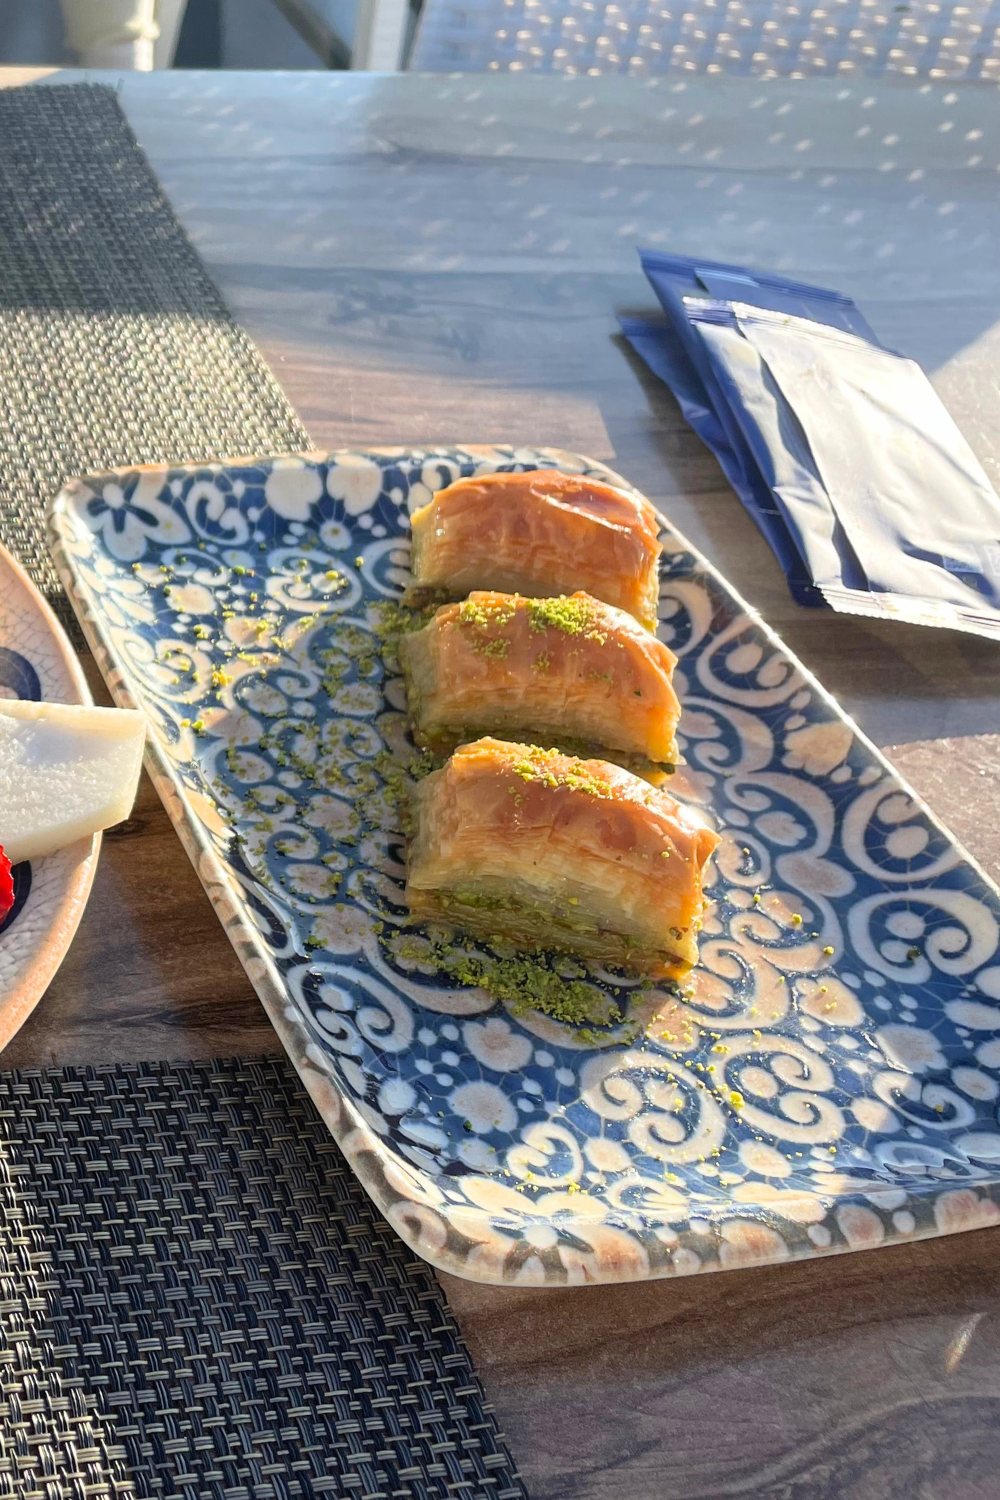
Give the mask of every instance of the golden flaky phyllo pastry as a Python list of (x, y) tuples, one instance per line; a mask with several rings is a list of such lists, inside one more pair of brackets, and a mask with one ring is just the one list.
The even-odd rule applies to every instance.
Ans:
[(627, 613), (583, 594), (540, 599), (480, 590), (461, 603), (444, 605), (425, 628), (401, 639), (399, 654), (406, 678), (409, 713), (417, 743), (441, 754), (487, 733), (535, 741), (580, 753), (625, 756), (637, 765), (673, 763), (676, 759), (675, 731), (681, 710), (670, 678), (677, 657)]
[(702, 910), (702, 870), (719, 838), (673, 798), (618, 766), (603, 761), (583, 760), (526, 745), (485, 738), (459, 748), (445, 766), (420, 783), (416, 797), (416, 828), (409, 855), (407, 901), (415, 918), (444, 920), (486, 941), (512, 943), (525, 950), (558, 949), (636, 973), (663, 977), (697, 961), (697, 924)]
[(493, 590), (536, 596), (584, 591), (631, 614), (650, 630), (657, 620), (659, 544), (657, 516), (647, 500), (593, 478), (543, 469), (523, 472), (498, 472), (460, 480), (442, 490), (412, 515), (411, 586), (407, 599), (414, 604), (432, 599), (461, 599), (473, 590)]

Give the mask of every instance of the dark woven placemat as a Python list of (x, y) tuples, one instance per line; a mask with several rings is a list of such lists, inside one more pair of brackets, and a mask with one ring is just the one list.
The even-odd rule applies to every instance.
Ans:
[(44, 538), (43, 508), (65, 479), (123, 464), (245, 456), (309, 448), (309, 437), (247, 334), (235, 323), (182, 228), (109, 89), (95, 84), (0, 89), (0, 538), (19, 558), (45, 593), (58, 600), (59, 586)]
[(371, 1207), (287, 1061), (267, 1060), (145, 1065), (0, 1073), (0, 1496), (29, 1500), (111, 1500), (111, 1496), (188, 1500), (282, 1500), (318, 1496), (373, 1500), (524, 1500), (525, 1494), (436, 1281)]

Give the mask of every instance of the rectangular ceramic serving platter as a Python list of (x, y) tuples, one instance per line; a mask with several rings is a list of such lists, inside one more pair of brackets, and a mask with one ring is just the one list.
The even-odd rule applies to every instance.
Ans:
[(813, 1256), (975, 1228), (1000, 1221), (1000, 893), (741, 599), (665, 520), (659, 633), (678, 655), (684, 759), (674, 786), (721, 831), (699, 959), (681, 998), (662, 994), (659, 1019), (640, 1037), (610, 1027), (596, 1044), (550, 1018), (512, 1015), (481, 990), (461, 987), (421, 961), (420, 936), (405, 927), (403, 846), (385, 781), (406, 746), (403, 683), (387, 673), (375, 620), (407, 581), (409, 512), (458, 476), (500, 468), (556, 467), (628, 484), (602, 466), (555, 450), (453, 448), (321, 455), (168, 469), (125, 470), (69, 483), (51, 507), (52, 543), (64, 582), (117, 703), (143, 708), (151, 724), (149, 768), (173, 822), (279, 1036), (364, 1187), (412, 1248), (441, 1269), (484, 1282), (557, 1285), (660, 1277)]

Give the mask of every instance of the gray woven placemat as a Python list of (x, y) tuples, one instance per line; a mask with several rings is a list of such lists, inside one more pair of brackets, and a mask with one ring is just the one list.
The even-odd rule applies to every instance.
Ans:
[(0, 89), (0, 537), (49, 596), (59, 601), (59, 586), (44, 538), (43, 508), (66, 478), (120, 465), (242, 456), (309, 448), (310, 439), (249, 337), (232, 319), (138, 146), (111, 90), (94, 84)]
[(0, 1496), (25, 1499), (288, 1500), (317, 1496), (379, 1500), (524, 1500), (525, 1494), (436, 1281), (372, 1208), (286, 1060), (143, 1065), (0, 1073)]

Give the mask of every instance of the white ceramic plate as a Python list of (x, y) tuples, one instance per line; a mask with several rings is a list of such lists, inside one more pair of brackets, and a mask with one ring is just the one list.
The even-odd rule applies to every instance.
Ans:
[[(71, 944), (90, 893), (100, 846), (100, 834), (45, 857), (15, 867), (15, 905), (0, 927), (0, 1048), (5, 1046), (40, 1000)], [(86, 679), (68, 638), (50, 607), (12, 556), (0, 546), (0, 697), (89, 704), (93, 701)]]

